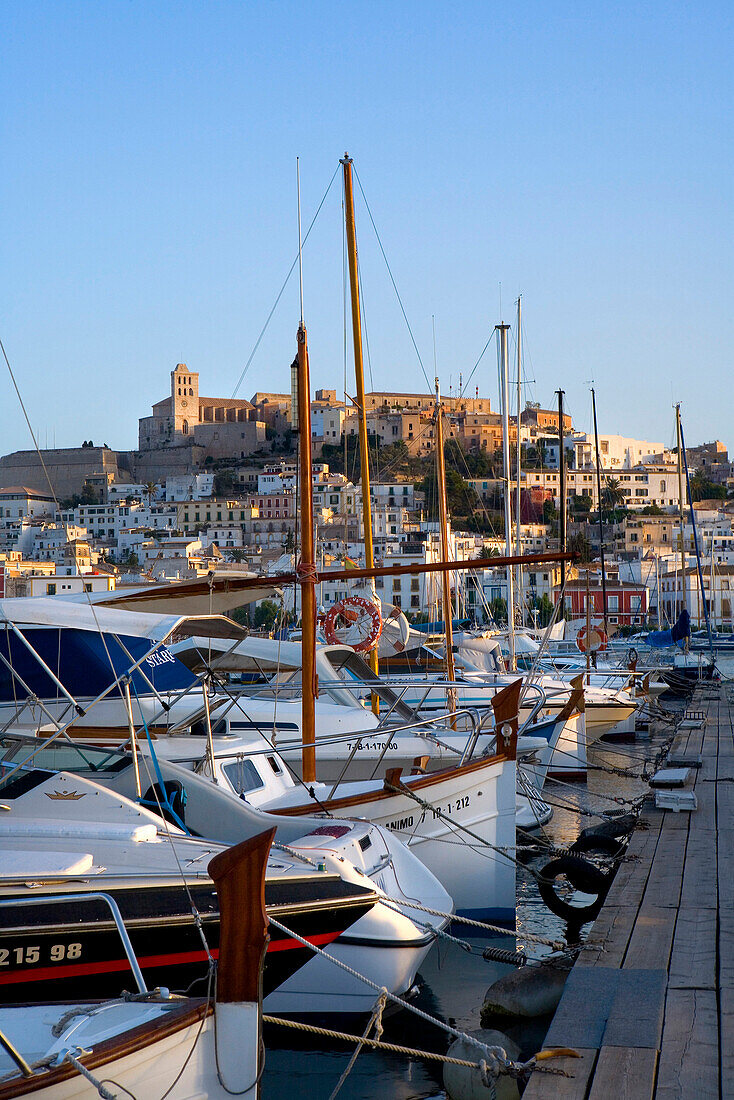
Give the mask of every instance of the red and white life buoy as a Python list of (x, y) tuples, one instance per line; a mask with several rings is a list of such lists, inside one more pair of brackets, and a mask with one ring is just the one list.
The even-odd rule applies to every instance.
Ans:
[(592, 626), (589, 631), (587, 636), (587, 629), (584, 627), (577, 633), (576, 642), (579, 649), (583, 652), (598, 652), (607, 649), (608, 638), (604, 631), (599, 627)]
[(380, 610), (375, 603), (359, 596), (353, 595), (338, 601), (326, 613), (323, 624), (324, 635), (330, 644), (347, 644), (359, 652), (369, 651), (378, 643), (382, 630), (382, 619)]

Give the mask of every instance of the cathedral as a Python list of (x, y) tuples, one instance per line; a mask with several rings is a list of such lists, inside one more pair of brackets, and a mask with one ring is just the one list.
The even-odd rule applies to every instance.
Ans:
[(243, 399), (211, 398), (199, 396), (199, 373), (190, 371), (185, 364), (179, 363), (171, 374), (171, 394), (152, 406), (152, 415), (139, 419), (139, 451), (148, 451), (174, 447), (200, 446), (213, 458), (245, 457), (265, 443), (265, 424), (257, 419), (257, 413), (251, 402)]

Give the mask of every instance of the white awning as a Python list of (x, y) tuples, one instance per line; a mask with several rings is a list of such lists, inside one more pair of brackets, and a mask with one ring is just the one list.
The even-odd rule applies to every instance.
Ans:
[(153, 614), (74, 602), (51, 597), (0, 599), (0, 629), (3, 621), (14, 623), (20, 628), (26, 626), (75, 629), (147, 638), (153, 641), (163, 641), (174, 633), (184, 636), (194, 635), (235, 640), (247, 637), (247, 631), (223, 615), (206, 615), (192, 616), (177, 614)]

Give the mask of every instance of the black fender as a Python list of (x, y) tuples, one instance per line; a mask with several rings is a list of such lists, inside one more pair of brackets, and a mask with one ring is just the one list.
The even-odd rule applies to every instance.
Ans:
[[(566, 920), (578, 923), (592, 920), (598, 915), (611, 882), (611, 876), (598, 869), (594, 864), (575, 855), (565, 855), (552, 860), (541, 869), (538, 878), (538, 886), (541, 897), (551, 911)], [(595, 900), (584, 905), (573, 905), (561, 898), (555, 890), (556, 879), (563, 875), (575, 889), (587, 894), (596, 895)]]

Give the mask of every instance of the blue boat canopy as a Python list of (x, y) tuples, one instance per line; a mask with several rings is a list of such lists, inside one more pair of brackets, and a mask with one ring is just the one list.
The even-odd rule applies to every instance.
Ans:
[(649, 632), (646, 639), (646, 645), (655, 648), (667, 648), (676, 645), (683, 650), (686, 641), (691, 635), (690, 616), (688, 610), (683, 608), (675, 624), (670, 630)]

